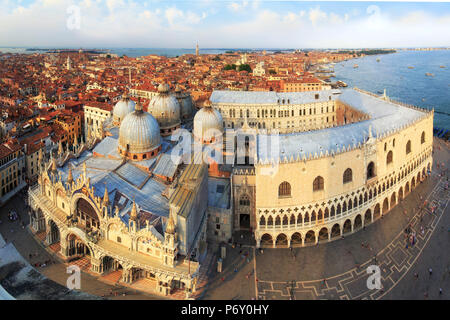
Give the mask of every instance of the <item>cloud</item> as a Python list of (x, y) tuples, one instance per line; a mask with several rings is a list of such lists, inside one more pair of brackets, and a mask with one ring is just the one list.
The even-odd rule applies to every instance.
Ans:
[(309, 19), (314, 27), (315, 27), (321, 22), (325, 21), (327, 17), (327, 15), (325, 12), (321, 11), (319, 6), (315, 8), (311, 8), (309, 11)]
[[(176, 6), (165, 1), (107, 0), (38, 0), (24, 1), (20, 4), (16, 1), (0, 0), (0, 30), (8, 30), (0, 33), (0, 46), (103, 47), (192, 47), (198, 39), (201, 47), (248, 47), (263, 48), (272, 47), (285, 48), (316, 47), (384, 47), (415, 46), (441, 46), (450, 44), (450, 13), (448, 5), (443, 5), (439, 12), (428, 10), (426, 6), (410, 11), (405, 4), (405, 9), (395, 13), (382, 5), (353, 8), (350, 4), (342, 10), (331, 9), (324, 4), (313, 6), (302, 4), (296, 5), (276, 6), (264, 1), (234, 1), (230, 3), (213, 1), (194, 2), (178, 1)], [(71, 30), (67, 28), (68, 13), (66, 9), (77, 2), (81, 12), (81, 29)], [(237, 11), (233, 11), (232, 4), (236, 4)]]

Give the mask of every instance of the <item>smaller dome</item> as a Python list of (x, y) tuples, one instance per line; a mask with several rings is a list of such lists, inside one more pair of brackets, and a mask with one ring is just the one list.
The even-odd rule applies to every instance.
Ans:
[(194, 108), (191, 96), (188, 92), (183, 92), (180, 86), (178, 84), (175, 89), (175, 93), (174, 95), (178, 101), (181, 108), (181, 117), (184, 119), (190, 119), (192, 116), (194, 112)]
[(158, 92), (162, 93), (166, 93), (169, 92), (170, 88), (169, 88), (168, 84), (164, 83), (161, 83), (158, 87)]
[[(123, 154), (132, 155), (148, 154), (158, 150), (161, 145), (159, 125), (154, 117), (148, 113), (142, 110), (142, 107), (139, 102), (136, 107), (136, 110), (125, 117), (120, 126), (119, 135), (119, 140), (118, 145)], [(140, 160), (139, 155), (136, 159)]]
[(172, 131), (179, 127), (181, 123), (181, 108), (179, 103), (177, 99), (173, 94), (169, 94), (169, 86), (166, 84), (161, 84), (158, 88), (159, 93), (152, 98), (149, 103), (148, 108), (148, 112), (154, 116), (158, 122), (162, 135), (170, 135)]
[(113, 112), (113, 121), (116, 123), (120, 123), (125, 117), (127, 115), (135, 110), (135, 105), (136, 105), (134, 101), (130, 99), (128, 95), (124, 95), (120, 101), (118, 101), (114, 107)]
[(223, 120), (220, 112), (211, 107), (211, 103), (205, 105), (202, 109), (197, 112), (194, 118), (194, 124), (193, 133), (195, 138), (203, 143), (212, 143), (222, 138), (223, 130)]

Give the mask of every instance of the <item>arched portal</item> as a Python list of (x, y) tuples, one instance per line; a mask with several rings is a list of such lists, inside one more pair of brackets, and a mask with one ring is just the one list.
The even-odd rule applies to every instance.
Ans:
[(85, 244), (85, 242), (76, 235), (70, 232), (67, 236), (67, 244), (66, 252), (67, 252), (66, 256), (73, 258), (75, 257), (79, 258), (85, 256), (90, 256), (91, 254), (89, 247)]
[(319, 232), (319, 240), (328, 240), (328, 229), (324, 227), (325, 228), (322, 228)]
[(309, 230), (305, 236), (305, 243), (315, 243), (316, 239), (315, 241), (315, 232), (311, 230), (310, 231)]
[(409, 182), (407, 182), (405, 186), (405, 195), (409, 193), (410, 191)]
[(261, 245), (268, 246), (272, 247), (273, 245), (273, 240), (271, 235), (269, 234), (264, 234), (261, 238)]
[(339, 224), (335, 224), (335, 226), (334, 224), (331, 230), (331, 236), (332, 238), (337, 237), (341, 236), (340, 235), (340, 226)]
[(45, 226), (45, 218), (43, 213), (41, 209), (39, 207), (37, 211), (32, 211), (31, 218), (31, 224), (33, 228), (36, 232), (40, 232), (45, 231), (46, 227)]
[(77, 202), (76, 207), (76, 214), (78, 221), (78, 225), (83, 229), (92, 230), (97, 230), (100, 226), (100, 221), (96, 211), (88, 201), (81, 197)]
[(376, 217), (380, 217), (381, 215), (380, 205), (379, 203), (377, 204), (376, 205), (374, 209), (374, 216)]
[(347, 219), (344, 224), (343, 227), (343, 233), (348, 233), (352, 231), (351, 223), (350, 219)]
[(244, 194), (240, 197), (239, 202), (239, 225), (241, 229), (249, 229), (250, 227), (250, 199), (248, 195)]
[(113, 258), (109, 256), (104, 256), (101, 260), (101, 272), (105, 274), (118, 271), (122, 272), (123, 269), (121, 264), (116, 260)]
[(387, 212), (389, 209), (389, 205), (388, 198), (385, 198), (383, 203), (383, 207), (382, 212), (383, 214)]
[(396, 198), (395, 191), (393, 194), (392, 192), (390, 204), (390, 208), (393, 208), (396, 204)]
[(398, 193), (398, 201), (401, 201), (403, 198), (403, 187), (400, 187)]
[(297, 233), (292, 234), (291, 238), (291, 242), (292, 246), (294, 244), (301, 244), (302, 242), (302, 238), (300, 233), (296, 232)]
[(54, 221), (53, 220), (49, 220), (49, 233), (47, 237), (48, 244), (54, 244), (60, 241), (60, 232), (58, 227)]
[(362, 227), (362, 219), (360, 214), (359, 214), (355, 217), (354, 224), (354, 229), (357, 229)]
[(413, 177), (411, 181), (411, 190), (415, 188), (415, 177)]
[(364, 225), (366, 225), (372, 222), (372, 218), (371, 211), (370, 209), (367, 209), (364, 215)]
[(275, 242), (276, 247), (287, 247), (288, 243), (288, 240), (286, 235), (282, 233), (278, 235), (276, 239), (276, 244)]

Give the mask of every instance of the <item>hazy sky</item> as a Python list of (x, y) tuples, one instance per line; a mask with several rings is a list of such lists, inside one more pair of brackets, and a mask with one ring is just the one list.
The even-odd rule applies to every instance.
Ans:
[(197, 41), (202, 48), (278, 48), (377, 47), (450, 46), (450, 2), (430, 3), (350, 2), (252, 1), (182, 0), (177, 1), (155, 0), (0, 0), (0, 46), (87, 47), (194, 48)]

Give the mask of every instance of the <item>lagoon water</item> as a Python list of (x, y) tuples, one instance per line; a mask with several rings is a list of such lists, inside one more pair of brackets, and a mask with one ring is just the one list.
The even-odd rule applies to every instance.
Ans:
[[(385, 88), (387, 95), (393, 99), (428, 109), (435, 108), (434, 123), (435, 127), (450, 129), (450, 50), (438, 50), (434, 51), (401, 51), (391, 54), (368, 56), (337, 63), (334, 67), (336, 76), (335, 80), (345, 81), (349, 87), (357, 87), (375, 93), (382, 93)], [(435, 76), (426, 76), (425, 73), (431, 73)], [(358, 64), (359, 68), (353, 68), (354, 64)], [(408, 66), (415, 67), (409, 70)]]

